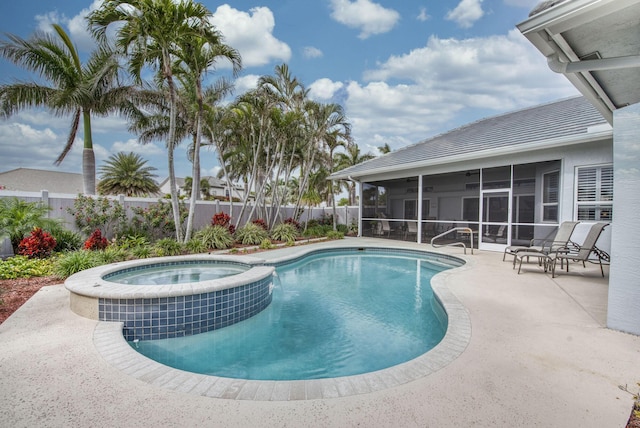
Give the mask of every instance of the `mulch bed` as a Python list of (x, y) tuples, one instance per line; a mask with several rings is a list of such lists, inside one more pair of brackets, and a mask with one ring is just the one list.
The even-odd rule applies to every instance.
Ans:
[(22, 278), (10, 280), (0, 280), (0, 324), (3, 322), (39, 290), (43, 286), (59, 284), (64, 282), (57, 277), (52, 276), (48, 277), (44, 277)]

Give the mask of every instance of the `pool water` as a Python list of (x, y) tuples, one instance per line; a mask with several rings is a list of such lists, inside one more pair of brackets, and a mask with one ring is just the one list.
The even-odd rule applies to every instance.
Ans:
[(440, 342), (446, 332), (446, 315), (434, 298), (430, 283), (433, 275), (447, 268), (433, 263), (426, 257), (418, 255), (402, 256), (350, 251), (313, 255), (294, 263), (278, 267), (274, 283), (273, 300), (270, 306), (252, 318), (218, 330), (186, 337), (138, 342), (132, 345), (137, 351), (163, 364), (187, 371), (224, 377), (258, 380), (293, 380), (326, 378), (360, 374), (390, 367), (410, 360), (428, 351)]
[(178, 284), (207, 281), (238, 274), (246, 271), (250, 268), (244, 265), (215, 262), (192, 262), (188, 263), (158, 264), (147, 265), (132, 269), (127, 269), (103, 276), (103, 279), (121, 284), (142, 285), (155, 285)]

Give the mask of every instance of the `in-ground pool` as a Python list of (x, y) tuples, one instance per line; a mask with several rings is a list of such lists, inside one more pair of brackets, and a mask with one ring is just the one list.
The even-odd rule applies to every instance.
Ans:
[(460, 262), (453, 259), (419, 252), (394, 250), (390, 252), (376, 249), (327, 251), (316, 252), (277, 267), (272, 302), (266, 309), (246, 320), (215, 331), (177, 338), (133, 342), (132, 346), (140, 353), (168, 366), (192, 372), (231, 378), (262, 380), (293, 380), (326, 378), (354, 375), (379, 370), (405, 362), (425, 353), (440, 342), (447, 329), (446, 314), (433, 294), (430, 284), (432, 276), (448, 268), (459, 266)]

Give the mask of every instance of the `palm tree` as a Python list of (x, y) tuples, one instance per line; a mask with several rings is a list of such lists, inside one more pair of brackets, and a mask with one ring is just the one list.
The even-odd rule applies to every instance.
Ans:
[[(375, 158), (375, 156), (369, 153), (365, 154), (361, 154), (360, 150), (357, 144), (351, 144), (347, 146), (345, 153), (336, 153), (335, 158), (335, 170), (338, 171)], [(348, 184), (349, 192), (349, 205), (356, 205), (355, 188), (355, 184), (351, 182)]]
[(187, 42), (202, 37), (209, 41), (217, 36), (210, 22), (211, 12), (201, 4), (188, 0), (179, 1), (169, 0), (105, 0), (100, 7), (88, 16), (89, 27), (93, 35), (102, 42), (106, 41), (107, 28), (113, 24), (119, 24), (116, 35), (116, 46), (129, 56), (129, 72), (140, 81), (142, 69), (147, 65), (157, 70), (159, 80), (167, 84), (169, 100), (169, 125), (167, 143), (169, 176), (173, 214), (177, 241), (182, 242), (182, 223), (179, 209), (174, 162), (174, 150), (179, 141), (176, 137), (177, 93), (174, 77), (174, 63), (178, 56), (180, 47)]
[[(209, 193), (211, 186), (210, 182), (205, 178), (201, 178), (199, 184), (200, 194), (202, 199), (206, 199), (209, 195)], [(188, 197), (191, 197), (193, 190), (193, 178), (188, 176), (184, 180), (184, 184), (182, 188), (185, 192)]]
[(0, 106), (2, 114), (6, 117), (24, 108), (45, 107), (51, 110), (57, 116), (72, 114), (72, 121), (66, 144), (54, 164), (59, 165), (71, 149), (76, 137), (81, 117), (83, 121), (84, 140), (83, 163), (84, 194), (95, 194), (95, 157), (93, 149), (91, 127), (91, 114), (106, 115), (114, 111), (127, 112), (131, 104), (127, 101), (132, 90), (130, 86), (121, 86), (117, 84), (118, 63), (113, 52), (105, 47), (99, 48), (91, 54), (85, 66), (81, 64), (77, 50), (61, 26), (53, 24), (55, 35), (37, 33), (28, 40), (9, 34), (9, 41), (0, 41), (0, 55), (17, 65), (40, 75), (49, 85), (33, 82), (19, 82), (0, 86)]
[(121, 153), (110, 156), (103, 166), (100, 167), (100, 180), (97, 187), (100, 194), (106, 194), (117, 195), (122, 194), (126, 196), (145, 196), (159, 192), (160, 190), (158, 185), (154, 179), (156, 175), (151, 173), (157, 169), (151, 166), (146, 166), (146, 161), (137, 154), (133, 153)]
[(391, 149), (388, 143), (385, 143), (384, 145), (377, 147), (378, 151), (383, 155), (391, 152)]
[(179, 71), (187, 77), (187, 83), (194, 83), (191, 87), (195, 87), (195, 98), (197, 109), (195, 121), (196, 127), (195, 139), (192, 154), (192, 170), (195, 188), (191, 195), (190, 209), (188, 214), (185, 241), (186, 243), (190, 238), (195, 210), (196, 200), (199, 193), (200, 173), (200, 150), (205, 106), (204, 105), (204, 93), (202, 85), (203, 75), (214, 66), (219, 59), (225, 59), (232, 63), (234, 75), (238, 74), (241, 68), (241, 60), (239, 52), (223, 43), (222, 36), (212, 27), (209, 32), (205, 32), (206, 37), (192, 37), (181, 40), (181, 48), (177, 53), (184, 67)]

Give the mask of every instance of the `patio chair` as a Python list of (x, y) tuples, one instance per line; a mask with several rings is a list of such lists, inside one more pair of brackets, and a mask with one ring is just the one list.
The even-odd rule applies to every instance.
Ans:
[[(580, 245), (570, 242), (568, 246), (556, 249), (554, 253), (549, 253), (547, 263), (549, 263), (550, 269), (552, 273), (552, 277), (555, 278), (555, 272), (558, 259), (561, 263), (561, 269), (563, 263), (566, 262), (566, 271), (569, 272), (569, 260), (580, 261), (585, 265), (585, 262), (599, 263), (602, 275), (604, 278), (604, 272), (602, 262), (610, 262), (610, 255), (596, 247), (597, 240), (608, 223), (600, 222), (592, 224), (592, 225), (583, 243)], [(598, 260), (590, 259), (592, 252)]]
[(405, 222), (406, 228), (404, 232), (404, 238), (406, 241), (408, 237), (412, 235), (417, 237), (418, 228), (417, 226), (417, 222), (411, 221), (407, 221), (409, 222)]
[(532, 239), (529, 246), (509, 246), (505, 248), (503, 255), (503, 260), (504, 262), (507, 254), (514, 257), (513, 263), (515, 267), (517, 253), (522, 251), (530, 253), (540, 252), (544, 254), (548, 254), (559, 248), (564, 248), (568, 246), (570, 242), (570, 238), (576, 226), (580, 222), (562, 222), (555, 235), (551, 238), (548, 237), (543, 239)]
[(384, 236), (386, 233), (387, 237), (390, 237), (391, 233), (396, 231), (395, 230), (395, 229), (391, 227), (388, 220), (379, 219), (378, 222), (378, 226), (377, 231), (378, 235)]

